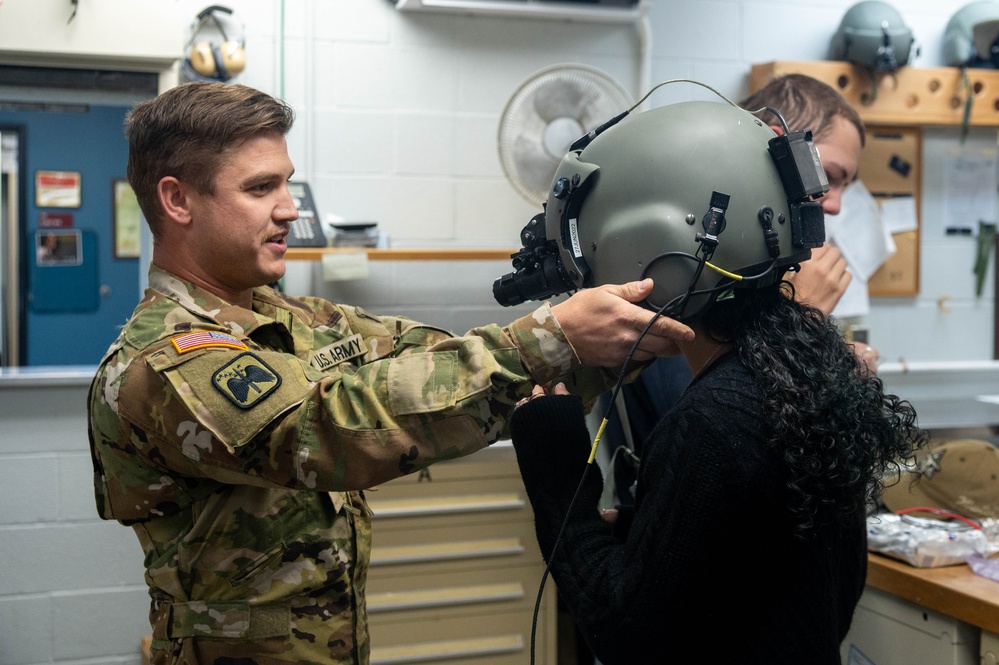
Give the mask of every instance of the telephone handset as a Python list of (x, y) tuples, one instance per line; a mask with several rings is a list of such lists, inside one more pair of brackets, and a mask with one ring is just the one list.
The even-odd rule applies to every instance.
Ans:
[(290, 230), (286, 240), (288, 247), (325, 247), (327, 243), (321, 224), (321, 219), (315, 205), (309, 185), (305, 182), (288, 182), (288, 188), (299, 214), (298, 218), (290, 224)]

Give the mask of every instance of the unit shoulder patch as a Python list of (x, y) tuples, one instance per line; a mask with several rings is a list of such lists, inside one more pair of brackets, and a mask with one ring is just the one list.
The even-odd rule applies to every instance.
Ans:
[(212, 375), (212, 385), (240, 409), (249, 409), (262, 401), (281, 385), (281, 377), (255, 353), (243, 353), (226, 363)]
[(227, 348), (241, 350), (248, 350), (247, 345), (231, 335), (217, 331), (198, 331), (172, 337), (171, 341), (177, 352), (183, 354), (194, 350), (212, 347)]

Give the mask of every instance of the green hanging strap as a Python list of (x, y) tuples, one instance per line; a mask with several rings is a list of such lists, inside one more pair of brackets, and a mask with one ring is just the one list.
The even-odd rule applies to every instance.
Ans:
[(976, 297), (981, 297), (983, 288), (985, 275), (987, 270), (989, 259), (995, 244), (996, 230), (996, 224), (982, 221), (979, 221), (979, 229), (977, 243), (977, 255), (973, 271), (976, 277)]

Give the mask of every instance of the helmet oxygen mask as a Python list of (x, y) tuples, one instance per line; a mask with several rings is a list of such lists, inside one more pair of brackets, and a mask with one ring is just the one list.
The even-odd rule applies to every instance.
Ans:
[(602, 284), (618, 284), (652, 277), (656, 286), (642, 305), (677, 319), (691, 318), (707, 308), (720, 293), (734, 287), (761, 286), (777, 282), (786, 270), (807, 259), (825, 241), (824, 218), (819, 198), (829, 189), (810, 130), (790, 131), (778, 109), (766, 108), (780, 119), (783, 132), (778, 135), (753, 114), (729, 102), (680, 102), (631, 115), (631, 111), (666, 81), (655, 87), (636, 105), (574, 142), (556, 170), (543, 211), (532, 218), (520, 233), (522, 248), (512, 255), (513, 271), (495, 280), (492, 294), (501, 305), (512, 306)]

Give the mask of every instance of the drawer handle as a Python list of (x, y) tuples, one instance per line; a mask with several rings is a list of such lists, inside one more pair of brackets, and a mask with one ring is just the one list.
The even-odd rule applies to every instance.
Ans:
[(390, 500), (368, 500), (375, 518), (434, 515), (501, 510), (519, 510), (526, 505), (525, 499), (516, 494), (486, 494), (478, 495), (447, 497), (449, 496), (414, 499)]
[(373, 547), (369, 565), (374, 566), (405, 563), (427, 562), (514, 555), (525, 553), (525, 548), (519, 539), (515, 538), (479, 540), (383, 547)]
[(421, 663), (506, 653), (515, 653), (524, 649), (524, 641), (522, 635), (501, 635), (501, 636), (449, 641), (443, 641), (376, 648), (371, 649), (371, 665), (397, 665), (409, 663)]
[(370, 614), (399, 610), (411, 610), (433, 608), (521, 599), (525, 597), (523, 586), (519, 583), (484, 585), (461, 587), (421, 589), (420, 590), (371, 594), (367, 595), (367, 609)]

